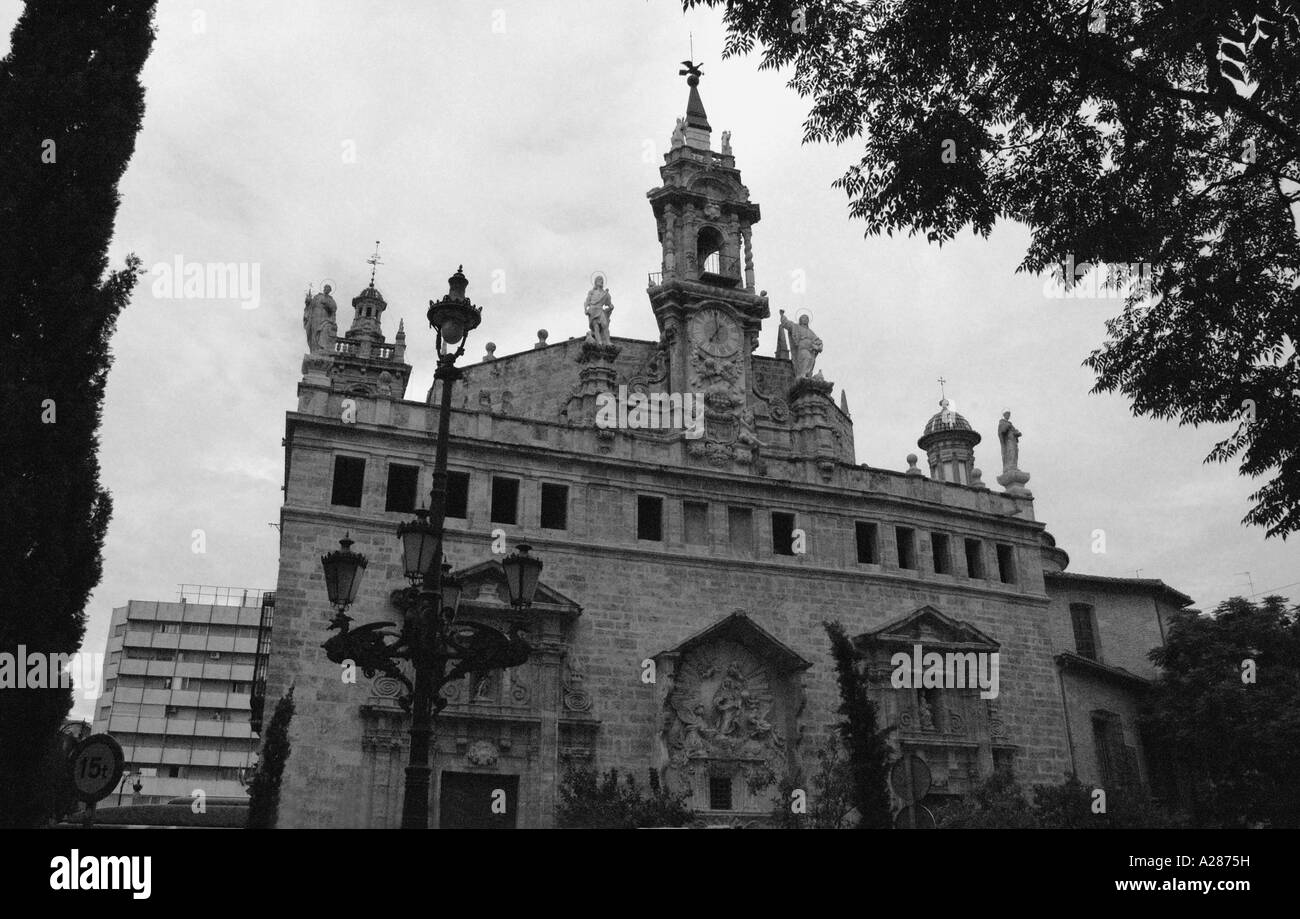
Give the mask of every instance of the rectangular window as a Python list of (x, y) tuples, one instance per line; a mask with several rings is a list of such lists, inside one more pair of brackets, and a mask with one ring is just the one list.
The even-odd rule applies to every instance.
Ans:
[(178, 634), (180, 631), (180, 623), (172, 622), (158, 622), (156, 632), (160, 634)]
[(1004, 583), (1013, 584), (1017, 583), (1014, 550), (1012, 546), (1003, 544), (997, 544), (996, 549), (1000, 581)]
[(518, 479), (493, 477), (492, 482), (491, 509), (491, 523), (517, 524), (517, 518), (519, 487), (520, 483)]
[(446, 503), (445, 515), (451, 518), (468, 519), (469, 474), (464, 472), (450, 471), (447, 474), (445, 505)]
[(173, 778), (178, 778), (182, 777), (182, 767), (178, 765), (171, 765), (167, 767), (168, 771), (168, 777)]
[(637, 536), (638, 540), (662, 541), (662, 512), (663, 502), (662, 498), (642, 495), (638, 497), (637, 526)]
[(123, 621), (115, 626), (113, 632), (114, 637), (119, 637), (123, 635), (127, 628), (127, 622)]
[(388, 478), (385, 511), (410, 512), (415, 511), (419, 467), (394, 463), (390, 463), (388, 469)]
[(557, 484), (543, 483), (541, 489), (541, 509), (540, 526), (545, 529), (562, 530), (567, 529), (568, 486)]
[(1118, 715), (1103, 711), (1095, 711), (1092, 717), (1093, 737), (1101, 783), (1108, 790), (1125, 790), (1136, 778), (1129, 762), (1129, 751), (1125, 744), (1121, 720)]
[(753, 529), (752, 512), (749, 508), (728, 507), (728, 530), (730, 547), (733, 551), (742, 554), (753, 554)]
[(684, 515), (684, 543), (688, 545), (708, 545), (709, 540), (708, 521), (708, 504), (703, 502), (684, 501), (683, 505)]
[(934, 572), (941, 574), (952, 574), (952, 565), (950, 553), (950, 540), (946, 534), (932, 533), (931, 538)]
[(877, 525), (873, 523), (857, 522), (855, 527), (857, 562), (868, 564), (879, 564)]
[(1081, 656), (1094, 660), (1098, 659), (1094, 612), (1092, 607), (1084, 604), (1070, 604), (1071, 619), (1077, 653)]
[(793, 542), (793, 535), (795, 520), (794, 514), (783, 512), (773, 512), (771, 516), (772, 524), (772, 550), (775, 555), (794, 555)]
[(985, 576), (983, 560), (982, 543), (976, 539), (965, 539), (964, 543), (968, 577), (974, 579), (983, 579)]
[(250, 685), (245, 682), (232, 682), (229, 691), (233, 694), (248, 694), (250, 691)]
[(902, 569), (917, 569), (916, 559), (915, 530), (905, 527), (896, 527), (896, 537), (898, 552), (898, 566)]
[(179, 690), (184, 691), (198, 691), (201, 686), (201, 679), (193, 677), (183, 677), (180, 680)]
[(732, 809), (732, 781), (730, 777), (722, 776), (710, 776), (709, 781), (709, 808), (713, 810), (728, 811)]
[(343, 506), (360, 507), (364, 480), (365, 459), (338, 455), (335, 459), (331, 504)]
[(179, 716), (179, 707), (169, 705), (165, 707), (165, 718), (174, 718)]

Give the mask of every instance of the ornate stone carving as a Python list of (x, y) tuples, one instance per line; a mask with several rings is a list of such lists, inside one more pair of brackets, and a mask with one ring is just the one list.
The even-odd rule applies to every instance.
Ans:
[(699, 770), (721, 770), (729, 774), (737, 769), (754, 785), (763, 786), (785, 770), (787, 746), (782, 727), (790, 699), (778, 698), (766, 665), (744, 646), (726, 640), (713, 646), (694, 649), (681, 661), (665, 701), (663, 733), (668, 756), (668, 774), (680, 788)]
[(496, 745), (489, 741), (481, 740), (471, 744), (466, 753), (466, 759), (468, 763), (475, 766), (486, 767), (496, 765), (499, 755)]
[(566, 655), (562, 678), (563, 696), (563, 705), (566, 710), (583, 713), (590, 711), (592, 704), (592, 696), (582, 688), (585, 678), (576, 660)]

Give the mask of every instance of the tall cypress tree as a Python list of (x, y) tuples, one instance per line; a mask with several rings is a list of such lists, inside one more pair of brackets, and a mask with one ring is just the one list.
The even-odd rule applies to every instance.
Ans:
[(249, 787), (250, 796), (247, 829), (274, 829), (277, 825), (281, 785), (284, 767), (290, 754), (289, 725), (294, 712), (293, 686), (287, 694), (281, 697), (276, 706), (268, 725), (258, 764)]
[(852, 787), (851, 798), (860, 815), (857, 827), (861, 829), (887, 828), (892, 825), (890, 802), (887, 786), (890, 754), (887, 739), (892, 728), (879, 728), (877, 706), (869, 696), (867, 680), (858, 671), (856, 664), (858, 655), (840, 622), (825, 622), (824, 627), (830, 639), (842, 702), (838, 711), (845, 719), (837, 725), (847, 754)]
[[(110, 362), (109, 339), (140, 273), (140, 261), (131, 255), (123, 268), (109, 272), (107, 255), (119, 201), (117, 187), (133, 152), (145, 107), (140, 72), (153, 44), (154, 0), (90, 3), (73, 0), (46, 0), (26, 6), (13, 31), (10, 51), (0, 65), (0, 285), (0, 509), (0, 652), (74, 653), (84, 637), (86, 601), (101, 577), (103, 537), (111, 514), (111, 496), (100, 486), (97, 452), (102, 399)], [(42, 820), (42, 760), (72, 702), (69, 689), (0, 689), (0, 825), (29, 825)]]

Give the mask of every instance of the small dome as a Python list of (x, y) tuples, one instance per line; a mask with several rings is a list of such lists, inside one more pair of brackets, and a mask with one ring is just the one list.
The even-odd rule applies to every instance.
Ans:
[(386, 303), (381, 293), (372, 284), (366, 288), (355, 298), (353, 302), (361, 300), (373, 300)]
[(948, 400), (944, 399), (940, 403), (941, 410), (929, 419), (924, 429), (923, 436), (944, 431), (958, 430), (969, 431), (973, 430), (970, 425), (963, 416), (950, 410)]

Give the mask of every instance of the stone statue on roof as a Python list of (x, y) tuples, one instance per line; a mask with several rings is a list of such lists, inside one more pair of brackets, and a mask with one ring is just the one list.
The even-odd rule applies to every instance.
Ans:
[(321, 292), (311, 297), (306, 301), (303, 318), (303, 323), (309, 350), (312, 354), (321, 353), (328, 353), (333, 350), (337, 329), (336, 319), (337, 305), (331, 295), (332, 287), (327, 283)]
[(609, 315), (613, 309), (610, 293), (605, 289), (603, 276), (597, 275), (585, 301), (584, 308), (589, 321), (589, 331), (586, 338), (587, 342), (609, 348), (612, 344), (609, 332)]

